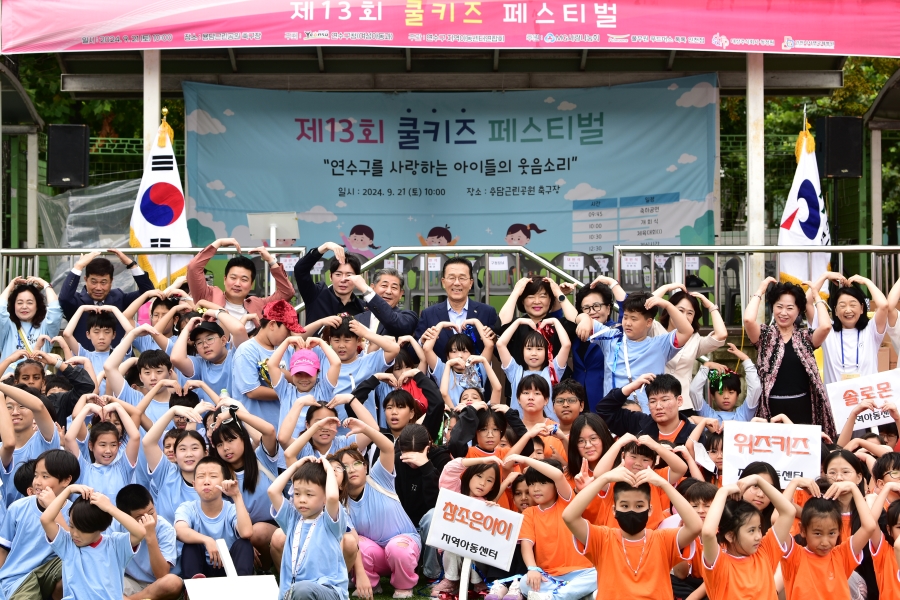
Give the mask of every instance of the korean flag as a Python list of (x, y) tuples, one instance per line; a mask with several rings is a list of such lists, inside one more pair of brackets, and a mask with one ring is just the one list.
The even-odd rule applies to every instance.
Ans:
[[(805, 129), (799, 134), (796, 151), (797, 159), (797, 167), (792, 185), (786, 201), (779, 231), (778, 246), (831, 246), (831, 241), (827, 216), (821, 192), (819, 176), (815, 154), (815, 145), (812, 135)], [(797, 284), (814, 279), (826, 271), (830, 270), (830, 254), (826, 252), (812, 253), (810, 270), (810, 261), (807, 254), (793, 253), (782, 254), (780, 264), (780, 280)], [(822, 292), (826, 292), (827, 287), (823, 287)]]
[[(151, 151), (144, 168), (144, 172), (131, 218), (130, 233), (130, 247), (135, 248), (188, 248), (192, 246), (185, 213), (185, 200), (172, 145), (173, 131), (164, 118), (160, 126), (158, 138), (151, 145)], [(149, 276), (157, 288), (165, 288), (178, 277), (185, 274), (191, 255), (171, 255), (171, 274), (167, 278), (167, 255), (138, 255), (138, 264)]]

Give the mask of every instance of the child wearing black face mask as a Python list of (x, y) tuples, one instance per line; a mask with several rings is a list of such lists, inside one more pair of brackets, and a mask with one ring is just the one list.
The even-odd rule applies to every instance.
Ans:
[[(616, 597), (643, 600), (673, 597), (669, 571), (682, 560), (681, 551), (692, 543), (702, 528), (702, 521), (690, 505), (667, 480), (648, 468), (636, 474), (622, 465), (594, 480), (575, 496), (562, 515), (564, 522), (576, 539), (576, 550), (585, 555), (597, 568), (597, 586), (617, 591)], [(651, 485), (663, 490), (682, 519), (683, 525), (680, 529), (657, 530), (645, 529), (652, 509), (650, 489)], [(614, 490), (615, 514), (619, 529), (591, 524), (581, 516), (583, 512), (598, 493), (610, 483), (616, 483)]]

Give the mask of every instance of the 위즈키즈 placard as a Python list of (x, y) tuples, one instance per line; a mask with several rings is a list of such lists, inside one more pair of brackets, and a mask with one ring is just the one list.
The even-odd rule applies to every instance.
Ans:
[(821, 439), (821, 426), (807, 425), (729, 421), (724, 423), (723, 436), (723, 467), (722, 480), (725, 485), (737, 482), (742, 476), (743, 469), (751, 463), (761, 461), (772, 465), (779, 474), (782, 487), (796, 477), (817, 478), (820, 473)]

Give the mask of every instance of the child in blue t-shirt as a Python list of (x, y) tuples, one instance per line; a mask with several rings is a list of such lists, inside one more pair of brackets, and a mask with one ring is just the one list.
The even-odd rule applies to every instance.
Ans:
[[(276, 514), (276, 520), (287, 538), (284, 546), (285, 550), (281, 560), (279, 598), (298, 599), (315, 598), (319, 600), (348, 600), (348, 576), (341, 543), (348, 526), (348, 515), (341, 505), (339, 488), (332, 466), (326, 459), (307, 456), (291, 465), (268, 487), (268, 494)], [(294, 486), (291, 502), (286, 502), (282, 493), (289, 482)]]
[[(330, 401), (334, 396), (341, 369), (341, 362), (332, 348), (319, 338), (311, 337), (305, 340), (300, 336), (292, 336), (285, 339), (275, 350), (268, 360), (268, 370), (271, 383), (279, 399), (279, 424), (283, 423), (299, 398), (309, 394), (317, 401)], [(281, 368), (281, 361), (289, 348), (295, 349), (289, 360), (287, 374)], [(312, 348), (319, 348), (327, 359), (327, 370), (322, 371), (320, 357)], [(300, 436), (299, 425), (294, 431), (292, 437)], [(305, 418), (305, 409), (299, 413), (299, 418)]]
[[(141, 598), (151, 598), (155, 600), (174, 600), (181, 596), (183, 585), (182, 579), (172, 572), (177, 564), (176, 535), (174, 528), (167, 520), (156, 514), (152, 496), (148, 489), (138, 484), (131, 484), (121, 489), (115, 499), (118, 508), (139, 522), (145, 528), (145, 538), (133, 559), (126, 567), (123, 592), (126, 597), (134, 596), (141, 592)], [(111, 531), (125, 532), (124, 526), (117, 522), (112, 525)]]
[[(316, 331), (316, 325), (330, 329), (329, 335), (325, 336), (341, 363), (339, 378), (334, 391), (334, 395), (350, 393), (361, 383), (376, 373), (381, 372), (390, 367), (400, 350), (400, 346), (392, 337), (379, 335), (365, 327), (349, 315), (324, 318), (308, 327), (310, 332)], [(378, 346), (379, 350), (359, 356), (360, 340), (366, 340)], [(378, 417), (374, 398), (369, 397), (363, 405), (374, 418)], [(330, 367), (330, 361), (320, 345), (313, 349), (319, 356), (323, 370), (326, 364)], [(344, 407), (338, 406), (338, 418), (342, 421), (348, 416)]]
[[(81, 470), (80, 484), (111, 497), (115, 497), (119, 490), (132, 482), (137, 463), (140, 441), (138, 428), (120, 403), (110, 402), (104, 406), (88, 403), (74, 418), (65, 438), (65, 448), (78, 458)], [(116, 413), (128, 439), (123, 453), (121, 451), (121, 437), (116, 426), (108, 421), (102, 421), (92, 426), (89, 435), (84, 424), (87, 415), (95, 414), (105, 419), (111, 413)], [(82, 454), (78, 438), (82, 439), (89, 437), (88, 443), (89, 457), (87, 460)]]
[[(95, 306), (91, 305), (83, 305), (78, 308), (62, 334), (63, 338), (72, 354), (78, 356), (85, 356), (90, 360), (95, 373), (99, 375), (104, 369), (104, 364), (109, 357), (116, 335), (116, 326), (118, 322), (126, 333), (134, 329), (134, 325), (126, 318), (118, 308), (112, 305)], [(85, 312), (89, 313), (84, 325), (86, 329), (86, 337), (93, 344), (94, 350), (88, 350), (82, 347), (75, 338), (74, 334), (81, 318)], [(130, 356), (131, 339), (125, 348)], [(101, 393), (104, 393), (104, 386), (101, 385)]]
[[(609, 394), (612, 389), (623, 387), (644, 373), (663, 373), (667, 362), (678, 353), (694, 333), (692, 325), (676, 307), (666, 300), (647, 293), (636, 293), (628, 296), (622, 304), (622, 323), (612, 328), (595, 320), (589, 342), (601, 345), (605, 363), (603, 395)], [(663, 307), (669, 315), (671, 323), (675, 323), (675, 329), (666, 335), (648, 337), (657, 313), (657, 307)], [(646, 394), (641, 387), (631, 395), (640, 403), (643, 413), (650, 414)]]
[[(224, 577), (225, 573), (216, 543), (216, 539), (224, 539), (239, 576), (253, 575), (254, 565), (254, 551), (250, 541), (253, 531), (252, 521), (244, 503), (240, 485), (234, 479), (230, 468), (216, 457), (205, 457), (198, 462), (194, 474), (193, 485), (199, 499), (182, 503), (175, 512), (175, 527), (177, 539), (183, 543), (181, 559), (181, 573), (184, 578), (192, 578), (199, 574), (208, 577)], [(233, 501), (225, 502), (222, 495), (226, 495)]]
[[(289, 413), (279, 432), (279, 441), (284, 451), (284, 459), (289, 465), (299, 458), (307, 456), (321, 457), (330, 455), (353, 444), (361, 448), (369, 444), (369, 438), (362, 435), (338, 435), (338, 429), (342, 424), (337, 415), (337, 408), (346, 403), (363, 422), (378, 430), (377, 423), (358, 399), (348, 394), (341, 394), (334, 401), (327, 403), (314, 401), (311, 396), (305, 396), (299, 399)], [(301, 409), (306, 409), (306, 428), (296, 440), (290, 436), (295, 429)]]
[[(34, 474), (31, 490), (35, 495), (19, 499), (10, 505), (6, 517), (0, 525), (0, 547), (4, 551), (5, 560), (0, 568), (0, 597), (9, 598), (19, 591), (37, 593), (44, 589), (49, 594), (62, 577), (60, 559), (56, 557), (42, 526), (41, 518), (55, 498), (67, 498), (62, 492), (80, 476), (80, 469), (76, 458), (65, 450), (53, 449), (42, 453), (34, 464)], [(59, 524), (64, 524), (68, 514), (68, 503), (65, 499), (57, 508), (54, 516)], [(49, 495), (39, 496), (46, 488)]]
[[(132, 560), (145, 535), (145, 529), (143, 525), (116, 507), (108, 497), (83, 485), (69, 485), (64, 491), (52, 500), (40, 519), (47, 540), (62, 562), (63, 600), (120, 600), (123, 596), (123, 580), (126, 565)], [(55, 521), (60, 512), (69, 502), (68, 497), (74, 494), (81, 494), (69, 507), (69, 531)], [(125, 528), (128, 532), (108, 532), (114, 518)], [(41, 493), (41, 498), (46, 501), (50, 500), (53, 491), (46, 487)]]
[[(451, 403), (450, 409), (459, 403), (459, 397), (466, 388), (477, 387), (483, 390), (488, 389), (489, 375), (494, 348), (493, 337), (489, 335), (484, 325), (477, 319), (469, 319), (460, 326), (471, 325), (478, 333), (484, 345), (484, 350), (480, 356), (483, 360), (469, 361), (476, 352), (474, 340), (466, 333), (457, 333), (451, 336), (445, 346), (445, 357), (438, 357), (434, 352), (434, 346), (444, 327), (459, 328), (451, 322), (442, 322), (427, 330), (422, 337), (423, 342), (422, 346), (430, 372), (436, 381), (441, 382), (444, 378), (449, 362), (460, 357), (464, 363), (455, 362), (449, 369), (448, 392)], [(466, 374), (466, 366), (474, 363), (474, 368), (478, 381), (476, 386)], [(490, 386), (494, 386), (493, 380)]]
[[(509, 381), (513, 394), (510, 400), (510, 408), (520, 410), (517, 391), (519, 383), (526, 375), (537, 373), (547, 380), (550, 390), (557, 383), (565, 371), (571, 346), (571, 342), (564, 328), (556, 318), (545, 319), (540, 326), (553, 325), (561, 345), (551, 360), (548, 341), (530, 318), (519, 318), (510, 325), (497, 342), (497, 351), (501, 361), (501, 366)], [(525, 325), (534, 329), (526, 334), (523, 344), (523, 353), (524, 365), (517, 364), (508, 349), (508, 344), (519, 327)], [(552, 396), (546, 399), (551, 404)]]
[[(715, 418), (721, 421), (749, 421), (755, 416), (761, 395), (762, 389), (755, 364), (733, 344), (728, 343), (728, 352), (740, 359), (744, 368), (747, 386), (744, 402), (737, 406), (742, 387), (740, 377), (721, 364), (708, 361), (701, 366), (691, 383), (690, 395), (694, 409), (700, 417)], [(704, 392), (708, 388), (711, 402), (704, 397)], [(719, 374), (711, 379), (709, 375), (713, 369)]]

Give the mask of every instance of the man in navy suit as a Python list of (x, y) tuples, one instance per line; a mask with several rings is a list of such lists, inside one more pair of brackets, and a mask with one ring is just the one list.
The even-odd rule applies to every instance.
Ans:
[[(497, 320), (497, 312), (492, 306), (469, 299), (468, 295), (474, 283), (474, 276), (471, 263), (464, 258), (457, 257), (445, 261), (442, 270), (442, 285), (447, 294), (447, 301), (429, 307), (422, 311), (414, 336), (419, 342), (425, 330), (442, 322), (449, 322), (460, 326), (468, 319), (477, 319), (489, 328), (493, 327)], [(442, 361), (445, 357), (445, 346), (449, 338), (456, 331), (451, 328), (443, 328), (434, 347), (434, 352)], [(479, 353), (484, 349), (480, 339), (476, 346), (476, 352)]]
[(367, 307), (366, 311), (356, 316), (357, 320), (369, 329), (374, 329), (377, 334), (398, 337), (414, 334), (419, 318), (414, 311), (398, 309), (403, 293), (403, 275), (394, 268), (386, 268), (375, 271), (372, 287), (368, 285), (363, 277), (359, 275), (351, 276), (355, 287), (362, 294)]
[[(125, 292), (120, 289), (112, 287), (114, 269), (112, 264), (108, 259), (100, 257), (100, 251), (94, 251), (81, 257), (67, 276), (59, 293), (59, 302), (66, 318), (70, 320), (81, 305), (111, 305), (123, 311), (145, 292), (155, 288), (148, 275), (138, 266), (136, 262), (117, 249), (110, 249), (132, 274), (138, 289), (133, 292)], [(77, 327), (74, 336), (81, 346), (88, 350), (93, 350), (93, 346), (86, 336), (86, 329)], [(124, 337), (124, 331), (118, 323), (113, 345)], [(83, 270), (86, 284), (81, 291), (77, 290)]]

